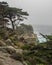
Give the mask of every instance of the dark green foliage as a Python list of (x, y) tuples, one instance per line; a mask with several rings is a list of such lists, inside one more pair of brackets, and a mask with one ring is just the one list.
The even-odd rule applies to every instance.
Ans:
[(31, 33), (33, 33), (33, 27), (31, 25), (27, 25), (22, 23), (21, 26), (24, 30), (25, 31)]
[(52, 41), (52, 35), (47, 35), (48, 39)]
[[(7, 18), (9, 18), (12, 24), (13, 29), (15, 29), (15, 23), (17, 20), (22, 21), (23, 21), (24, 17), (21, 15), (28, 16), (28, 13), (27, 12), (23, 12), (22, 9), (9, 7), (7, 10), (6, 15)], [(22, 14), (23, 13), (25, 14)]]
[(39, 45), (35, 46), (31, 48), (30, 46), (30, 49), (28, 51), (24, 53), (24, 59), (28, 61), (30, 64), (31, 65), (35, 65), (33, 64), (38, 65), (51, 65), (52, 63), (52, 44), (49, 44), (49, 42), (45, 43), (43, 43)]
[(24, 49), (28, 50), (32, 47), (31, 46), (26, 44), (24, 44), (26, 45), (21, 48), (23, 49), (26, 50)]
[(21, 25), (16, 27), (16, 28), (19, 35), (20, 35), (28, 33), (30, 37), (31, 34), (33, 34), (33, 27), (31, 25), (21, 24), (19, 24)]
[[(9, 19), (6, 19), (11, 21), (13, 30), (15, 29), (15, 23), (17, 20), (22, 21), (24, 20), (22, 19), (25, 19), (24, 15), (25, 16), (26, 16), (30, 15), (26, 12), (22, 11), (22, 9), (11, 7), (9, 6), (7, 2), (0, 2), (0, 18), (3, 19), (7, 18)], [(5, 23), (4, 22), (4, 24), (5, 24)]]

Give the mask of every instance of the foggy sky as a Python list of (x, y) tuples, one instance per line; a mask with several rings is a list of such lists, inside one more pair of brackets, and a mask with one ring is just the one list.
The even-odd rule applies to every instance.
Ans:
[[(21, 8), (23, 9), (29, 13), (28, 20), (27, 21), (28, 21), (27, 23), (32, 24), (32, 25), (36, 25), (37, 24), (37, 25), (52, 25), (52, 0), (0, 0), (0, 1), (5, 1), (8, 2), (10, 6), (13, 6), (18, 8)], [(26, 22), (26, 21), (25, 22)]]

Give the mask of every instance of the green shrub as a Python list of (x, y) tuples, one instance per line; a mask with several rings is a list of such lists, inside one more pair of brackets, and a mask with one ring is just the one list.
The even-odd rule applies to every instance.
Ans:
[(26, 44), (21, 48), (27, 50), (31, 48), (31, 46)]

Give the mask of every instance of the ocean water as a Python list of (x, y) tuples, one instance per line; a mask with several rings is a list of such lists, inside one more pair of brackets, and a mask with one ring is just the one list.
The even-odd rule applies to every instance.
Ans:
[(46, 25), (33, 25), (34, 31), (35, 33), (38, 32), (43, 34), (48, 35), (52, 34), (52, 26)]
[(46, 38), (45, 38), (39, 33), (45, 34), (43, 35), (48, 35), (52, 34), (52, 26), (49, 26), (45, 25), (47, 26), (43, 25), (33, 25), (35, 35), (36, 33), (37, 35), (37, 37), (39, 41), (39, 43), (42, 43), (47, 41)]

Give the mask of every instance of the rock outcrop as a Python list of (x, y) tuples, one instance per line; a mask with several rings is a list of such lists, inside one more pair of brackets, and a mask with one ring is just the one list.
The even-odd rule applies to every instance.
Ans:
[(0, 41), (0, 46), (5, 46), (7, 44), (1, 40)]
[(33, 33), (29, 34), (31, 33), (25, 33), (27, 34), (22, 34), (22, 35), (18, 37), (21, 41), (27, 44), (32, 44), (37, 45), (37, 35)]
[(11, 58), (10, 56), (11, 55), (7, 53), (3, 53), (1, 50), (0, 53), (0, 65), (23, 65), (22, 62), (16, 60)]

